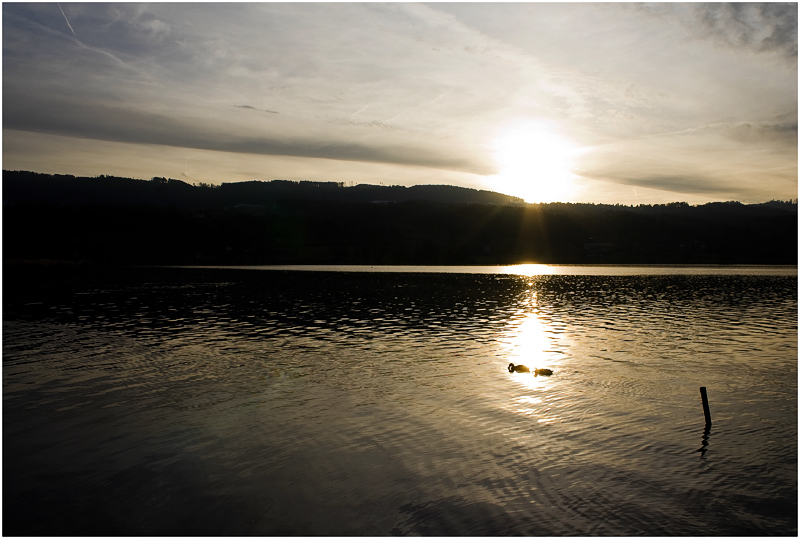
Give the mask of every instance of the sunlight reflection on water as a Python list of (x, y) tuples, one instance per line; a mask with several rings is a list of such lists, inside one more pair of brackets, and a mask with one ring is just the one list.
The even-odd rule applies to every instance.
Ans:
[(449, 266), (379, 265), (282, 265), (260, 266), (176, 266), (176, 268), (215, 269), (231, 269), (261, 271), (300, 271), (350, 273), (406, 273), (516, 275), (530, 277), (544, 275), (609, 276), (664, 275), (772, 275), (797, 276), (797, 266), (770, 266), (702, 265), (568, 265), (546, 264), (516, 264), (495, 266)]
[[(4, 458), (16, 465), (5, 468), (6, 515), (28, 519), (28, 530), (65, 534), (238, 535), (512, 535), (650, 535), (791, 534), (796, 531), (797, 337), (796, 277), (753, 275), (615, 275), (521, 275), (498, 272), (491, 274), (459, 274), (141, 269), (65, 280), (72, 288), (38, 292), (32, 289), (16, 304), (4, 299)], [(708, 386), (715, 426), (704, 434), (698, 386)], [(508, 372), (508, 362), (553, 370), (552, 376)]]
[(545, 275), (551, 275), (557, 273), (556, 266), (541, 264), (518, 264), (520, 265), (503, 266), (501, 272), (507, 274), (524, 276)]

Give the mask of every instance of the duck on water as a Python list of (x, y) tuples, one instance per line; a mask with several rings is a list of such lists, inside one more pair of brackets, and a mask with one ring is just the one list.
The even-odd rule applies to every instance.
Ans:
[[(508, 371), (512, 373), (527, 373), (532, 371), (526, 366), (522, 365), (516, 365), (513, 363), (509, 363)], [(552, 375), (553, 371), (550, 369), (543, 368), (541, 369), (534, 369), (534, 375), (536, 376), (540, 375), (547, 376)]]

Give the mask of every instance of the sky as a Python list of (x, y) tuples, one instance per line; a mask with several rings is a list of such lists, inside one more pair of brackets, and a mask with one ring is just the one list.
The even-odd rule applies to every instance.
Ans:
[(597, 3), (86, 3), (3, 3), (3, 169), (94, 176), (103, 174), (148, 179), (156, 175), (203, 183), (282, 179), (394, 185), (445, 184), (497, 191), (535, 202), (579, 202), (641, 204), (735, 200), (750, 203), (797, 198), (797, 4)]

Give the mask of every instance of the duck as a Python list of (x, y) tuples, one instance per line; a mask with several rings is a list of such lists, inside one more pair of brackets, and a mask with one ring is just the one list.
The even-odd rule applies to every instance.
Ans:
[[(524, 365), (516, 365), (513, 363), (509, 363), (508, 371), (512, 373), (528, 373), (532, 371), (526, 366)], [(534, 376), (549, 376), (553, 374), (553, 372), (551, 369), (543, 368), (536, 368), (533, 370)]]

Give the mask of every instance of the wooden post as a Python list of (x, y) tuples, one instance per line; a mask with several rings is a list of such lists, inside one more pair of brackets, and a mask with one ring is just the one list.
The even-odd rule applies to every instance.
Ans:
[(711, 418), (706, 389), (706, 387), (700, 387), (700, 391), (702, 399), (702, 402), (705, 419), (706, 426), (710, 427), (712, 423)]

